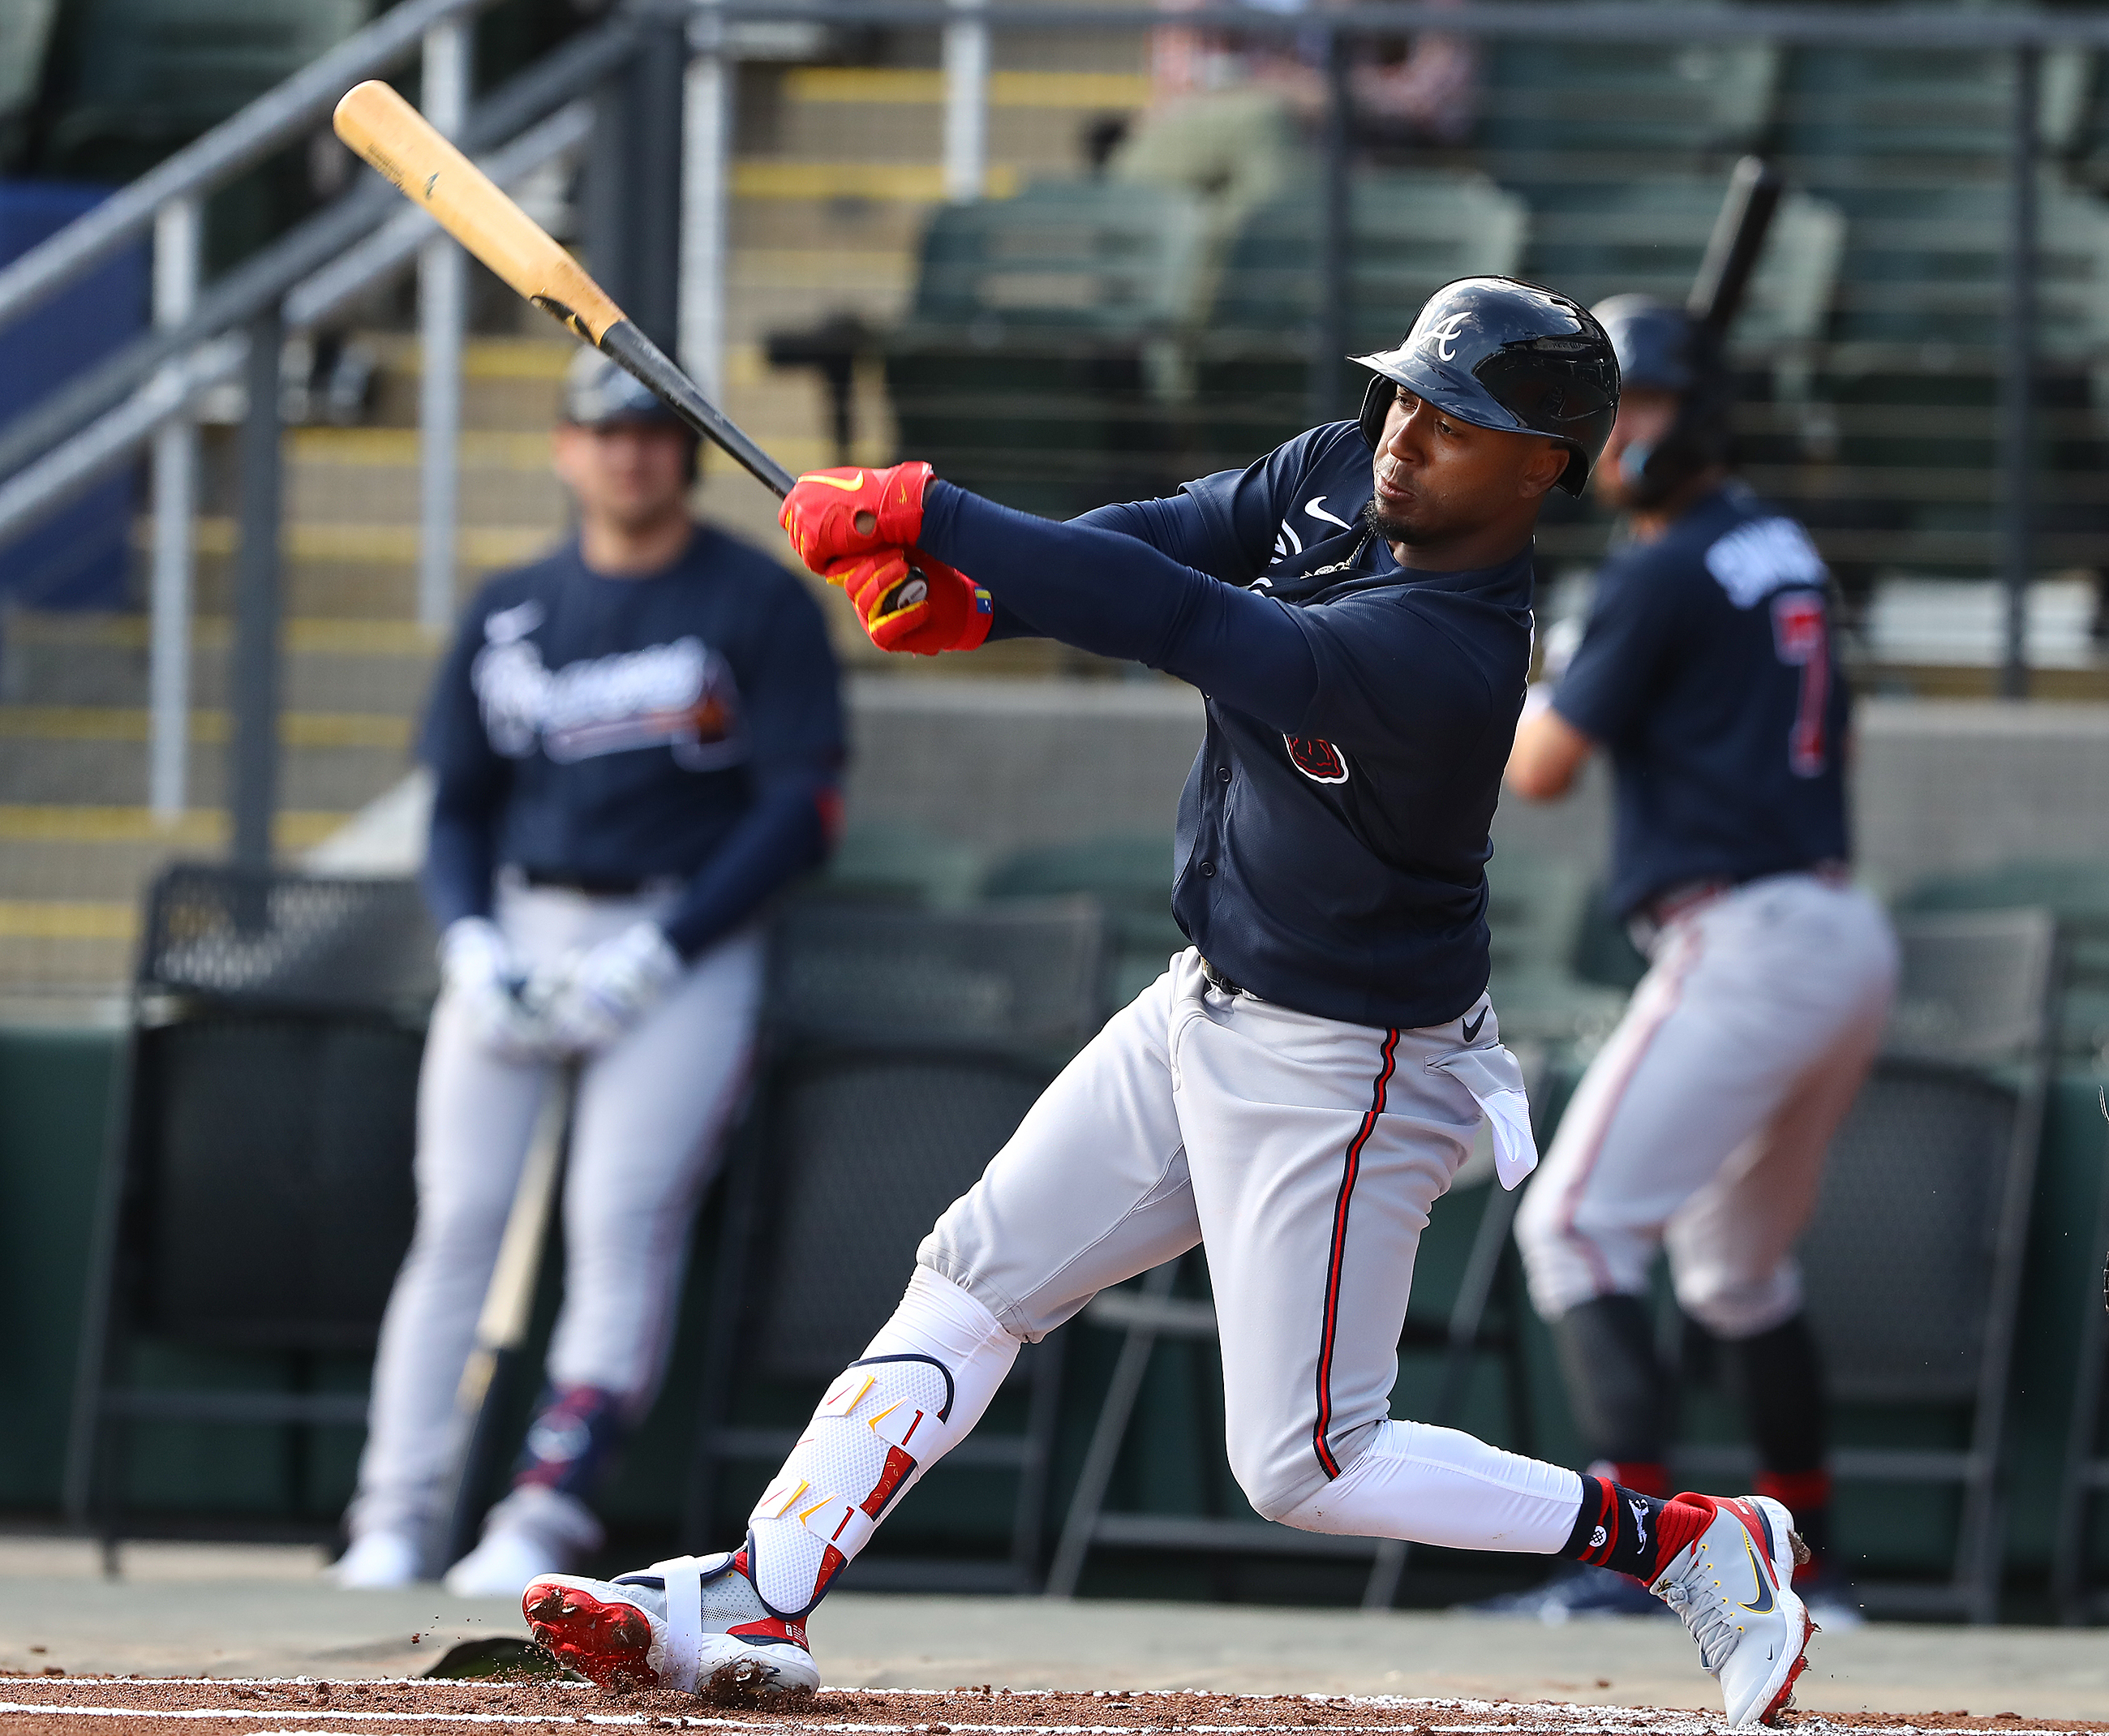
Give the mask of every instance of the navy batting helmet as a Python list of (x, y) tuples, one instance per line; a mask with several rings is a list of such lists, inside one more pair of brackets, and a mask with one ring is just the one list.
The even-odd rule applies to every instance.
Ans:
[(1694, 476), (1730, 460), (1733, 386), (1718, 332), (1683, 310), (1637, 293), (1605, 299), (1593, 310), (1611, 340), (1626, 385), (1673, 393), (1680, 399), (1678, 413), (1668, 432), (1651, 448), (1630, 446), (1621, 454), (1621, 477), (1633, 504), (1646, 508), (1666, 499)]
[(1366, 395), (1361, 416), (1362, 432), (1374, 450), (1380, 439), (1396, 382), (1456, 419), (1484, 427), (1549, 436), (1572, 454), (1557, 486), (1579, 495), (1615, 420), (1620, 381), (1619, 362), (1603, 328), (1586, 309), (1553, 291), (1514, 278), (1489, 276), (1458, 279), (1434, 292), (1398, 348), (1352, 359), (1376, 373)]

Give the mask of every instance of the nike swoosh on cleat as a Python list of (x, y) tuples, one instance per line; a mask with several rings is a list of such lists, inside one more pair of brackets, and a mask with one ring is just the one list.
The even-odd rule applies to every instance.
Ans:
[(1741, 1603), (1741, 1607), (1757, 1614), (1769, 1613), (1774, 1609), (1775, 1603), (1769, 1581), (1756, 1556), (1754, 1547), (1747, 1535), (1745, 1539), (1746, 1551), (1753, 1572), (1758, 1596), (1762, 1601)]
[(847, 492), (858, 492), (864, 487), (865, 481), (864, 474), (860, 470), (853, 480), (846, 481), (816, 472), (802, 476), (798, 480), (802, 482), (811, 482), (835, 487)]
[(1470, 1043), (1474, 1042), (1484, 1026), (1487, 1015), (1484, 1009), (1477, 1019), (1461, 1024), (1464, 1042)]

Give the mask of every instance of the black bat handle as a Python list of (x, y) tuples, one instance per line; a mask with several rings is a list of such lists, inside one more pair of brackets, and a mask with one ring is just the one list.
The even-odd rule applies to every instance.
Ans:
[(1746, 156), (1739, 160), (1687, 302), (1689, 316), (1723, 334), (1741, 305), (1784, 188), (1784, 180), (1774, 167), (1755, 156)]
[(704, 396), (680, 367), (632, 323), (625, 319), (609, 327), (599, 340), (598, 347), (653, 391), (699, 436), (719, 446), (780, 499), (789, 493), (797, 478)]

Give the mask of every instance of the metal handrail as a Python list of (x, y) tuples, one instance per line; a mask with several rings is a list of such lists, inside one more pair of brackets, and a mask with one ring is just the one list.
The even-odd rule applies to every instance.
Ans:
[[(359, 184), (205, 291), (191, 316), (178, 325), (143, 333), (0, 431), (0, 478), (11, 476), (78, 432), (147, 382), (160, 367), (243, 322), (377, 228), (401, 205), (399, 195), (377, 177), (365, 170)], [(507, 139), (606, 76), (635, 50), (637, 26), (620, 16), (568, 43), (509, 82), (473, 111), (460, 142), (472, 155)]]
[(351, 84), (396, 66), (417, 50), (427, 30), (485, 9), (496, 0), (408, 0), (324, 54), (0, 270), (0, 326), (18, 319), (151, 228), (158, 210), (172, 200), (199, 195), (256, 162), (325, 115)]
[[(184, 413), (205, 391), (239, 373), (246, 352), (246, 337), (232, 331), (196, 342), (169, 368), (151, 368), (132, 397), (0, 482), (0, 542), (12, 537), (61, 509), (119, 466), (161, 425)], [(368, 234), (291, 285), (283, 299), (286, 328), (295, 332), (323, 324), (353, 301), (409, 264), (421, 245), (440, 231), (425, 211), (391, 197), (382, 204), (400, 207)], [(581, 98), (566, 106), (478, 162), (494, 183), (508, 188), (584, 142), (592, 127), (591, 104)]]
[[(2109, 16), (1827, 5), (1799, 7), (1752, 5), (1665, 13), (1660, 4), (1565, 3), (1565, 0), (1470, 0), (1458, 7), (1426, 3), (1363, 3), (1336, 11), (1281, 11), (1251, 6), (1207, 4), (1169, 14), (1158, 8), (1130, 6), (1005, 4), (987, 12), (983, 22), (1008, 30), (1217, 29), (1285, 37), (1322, 31), (1353, 38), (1429, 32), (1489, 38), (1560, 38), (1630, 43), (1762, 39), (1805, 45), (1962, 49), (2109, 47)], [(937, 28), (958, 20), (958, 9), (942, 0), (725, 0), (713, 9), (723, 20)]]

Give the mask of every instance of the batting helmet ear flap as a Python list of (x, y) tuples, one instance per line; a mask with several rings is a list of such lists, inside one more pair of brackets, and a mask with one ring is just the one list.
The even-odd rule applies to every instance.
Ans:
[(1366, 387), (1359, 418), (1362, 434), (1373, 452), (1380, 446), (1391, 404), (1395, 401), (1398, 388), (1396, 382), (1380, 375), (1373, 376)]

